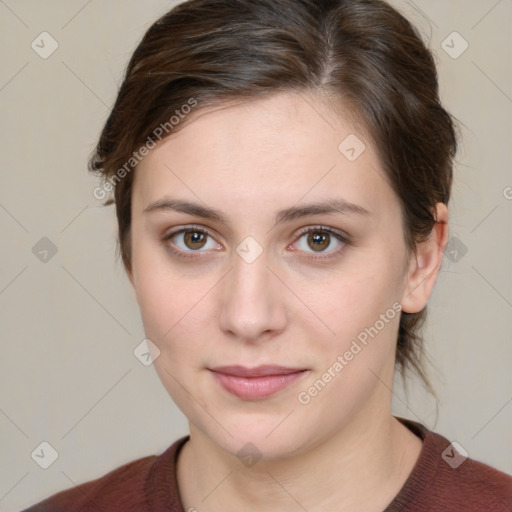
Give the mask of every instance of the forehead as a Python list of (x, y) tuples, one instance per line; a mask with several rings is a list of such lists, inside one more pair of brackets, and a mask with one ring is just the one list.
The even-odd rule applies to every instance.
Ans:
[(286, 92), (262, 99), (248, 101), (197, 111), (184, 127), (163, 141), (145, 157), (136, 169), (133, 201), (139, 209), (167, 194), (187, 196), (221, 208), (234, 203), (246, 209), (257, 206), (323, 199), (329, 192), (331, 197), (339, 196), (364, 207), (396, 200), (385, 179), (376, 154), (367, 134), (356, 124), (350, 122), (349, 110), (344, 116), (342, 109), (335, 112), (322, 98), (300, 93)]

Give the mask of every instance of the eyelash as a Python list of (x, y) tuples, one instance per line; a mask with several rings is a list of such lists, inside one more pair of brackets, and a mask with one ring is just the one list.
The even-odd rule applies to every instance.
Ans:
[[(306, 259), (316, 261), (329, 260), (337, 256), (343, 252), (346, 246), (351, 244), (349, 237), (328, 227), (319, 225), (305, 228), (299, 232), (296, 241), (300, 240), (305, 234), (309, 234), (311, 232), (320, 232), (332, 236), (343, 244), (341, 247), (332, 251), (328, 252), (329, 256), (307, 256)], [(162, 241), (166, 242), (183, 233), (190, 232), (197, 232), (207, 236), (213, 238), (207, 230), (199, 226), (191, 225), (165, 235)], [(200, 250), (194, 251), (184, 251), (168, 246), (172, 253), (179, 257), (190, 260), (198, 258), (199, 257), (193, 253), (201, 252), (205, 252)]]

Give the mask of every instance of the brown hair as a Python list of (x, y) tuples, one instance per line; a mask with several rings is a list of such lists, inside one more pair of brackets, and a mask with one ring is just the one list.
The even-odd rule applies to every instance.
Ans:
[[(357, 114), (375, 146), (385, 173), (401, 204), (404, 234), (409, 254), (416, 252), (416, 243), (427, 239), (436, 222), (432, 211), (437, 202), (448, 203), (452, 181), (452, 163), (457, 145), (454, 120), (440, 104), (437, 72), (432, 55), (419, 34), (406, 18), (383, 0), (191, 0), (178, 5), (155, 22), (147, 31), (130, 60), (113, 109), (104, 127), (89, 166), (91, 172), (101, 175), (115, 196), (104, 205), (115, 203), (119, 229), (119, 247), (125, 269), (131, 273), (131, 190), (139, 151), (150, 144), (158, 127), (165, 127), (166, 137), (182, 127), (195, 115), (185, 116), (185, 105), (214, 106), (233, 100), (242, 100), (286, 90), (319, 93), (350, 106)], [(407, 367), (413, 368), (430, 390), (430, 384), (423, 368), (423, 341), (419, 332), (426, 317), (426, 307), (419, 313), (401, 313), (395, 360), (403, 377)], [(172, 115), (180, 122), (169, 122)]]

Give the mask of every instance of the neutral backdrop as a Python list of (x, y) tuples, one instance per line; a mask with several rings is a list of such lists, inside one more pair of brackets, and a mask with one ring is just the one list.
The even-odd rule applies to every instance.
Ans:
[[(128, 59), (147, 27), (175, 3), (163, 0), (0, 0), (0, 106), (2, 119), (0, 210), (1, 250), (0, 281), (0, 333), (2, 341), (0, 364), (0, 511), (17, 511), (57, 491), (100, 476), (135, 458), (163, 452), (174, 440), (187, 433), (187, 421), (166, 393), (151, 365), (145, 367), (132, 353), (144, 338), (140, 315), (130, 283), (115, 256), (116, 222), (113, 207), (102, 207), (91, 193), (98, 182), (86, 172), (86, 162), (115, 98)], [(403, 0), (393, 2), (418, 26), (437, 58), (442, 100), (460, 122), (463, 139), (457, 159), (450, 211), (450, 243), (429, 307), (429, 318), (425, 329), (426, 345), (436, 368), (430, 371), (439, 398), (437, 402), (413, 380), (408, 395), (397, 380), (394, 413), (423, 423), (463, 446), (470, 456), (512, 474), (512, 115), (512, 0)], [(49, 443), (59, 456), (46, 470), (40, 466), (51, 451), (43, 442)]]

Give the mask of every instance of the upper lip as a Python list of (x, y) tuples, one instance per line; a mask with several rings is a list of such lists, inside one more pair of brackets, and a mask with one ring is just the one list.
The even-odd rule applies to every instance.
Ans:
[(263, 365), (251, 368), (237, 365), (230, 366), (223, 366), (211, 368), (209, 369), (212, 371), (229, 375), (244, 377), (256, 377), (272, 375), (283, 375), (302, 371), (305, 369), (297, 368), (293, 368), (274, 365)]

